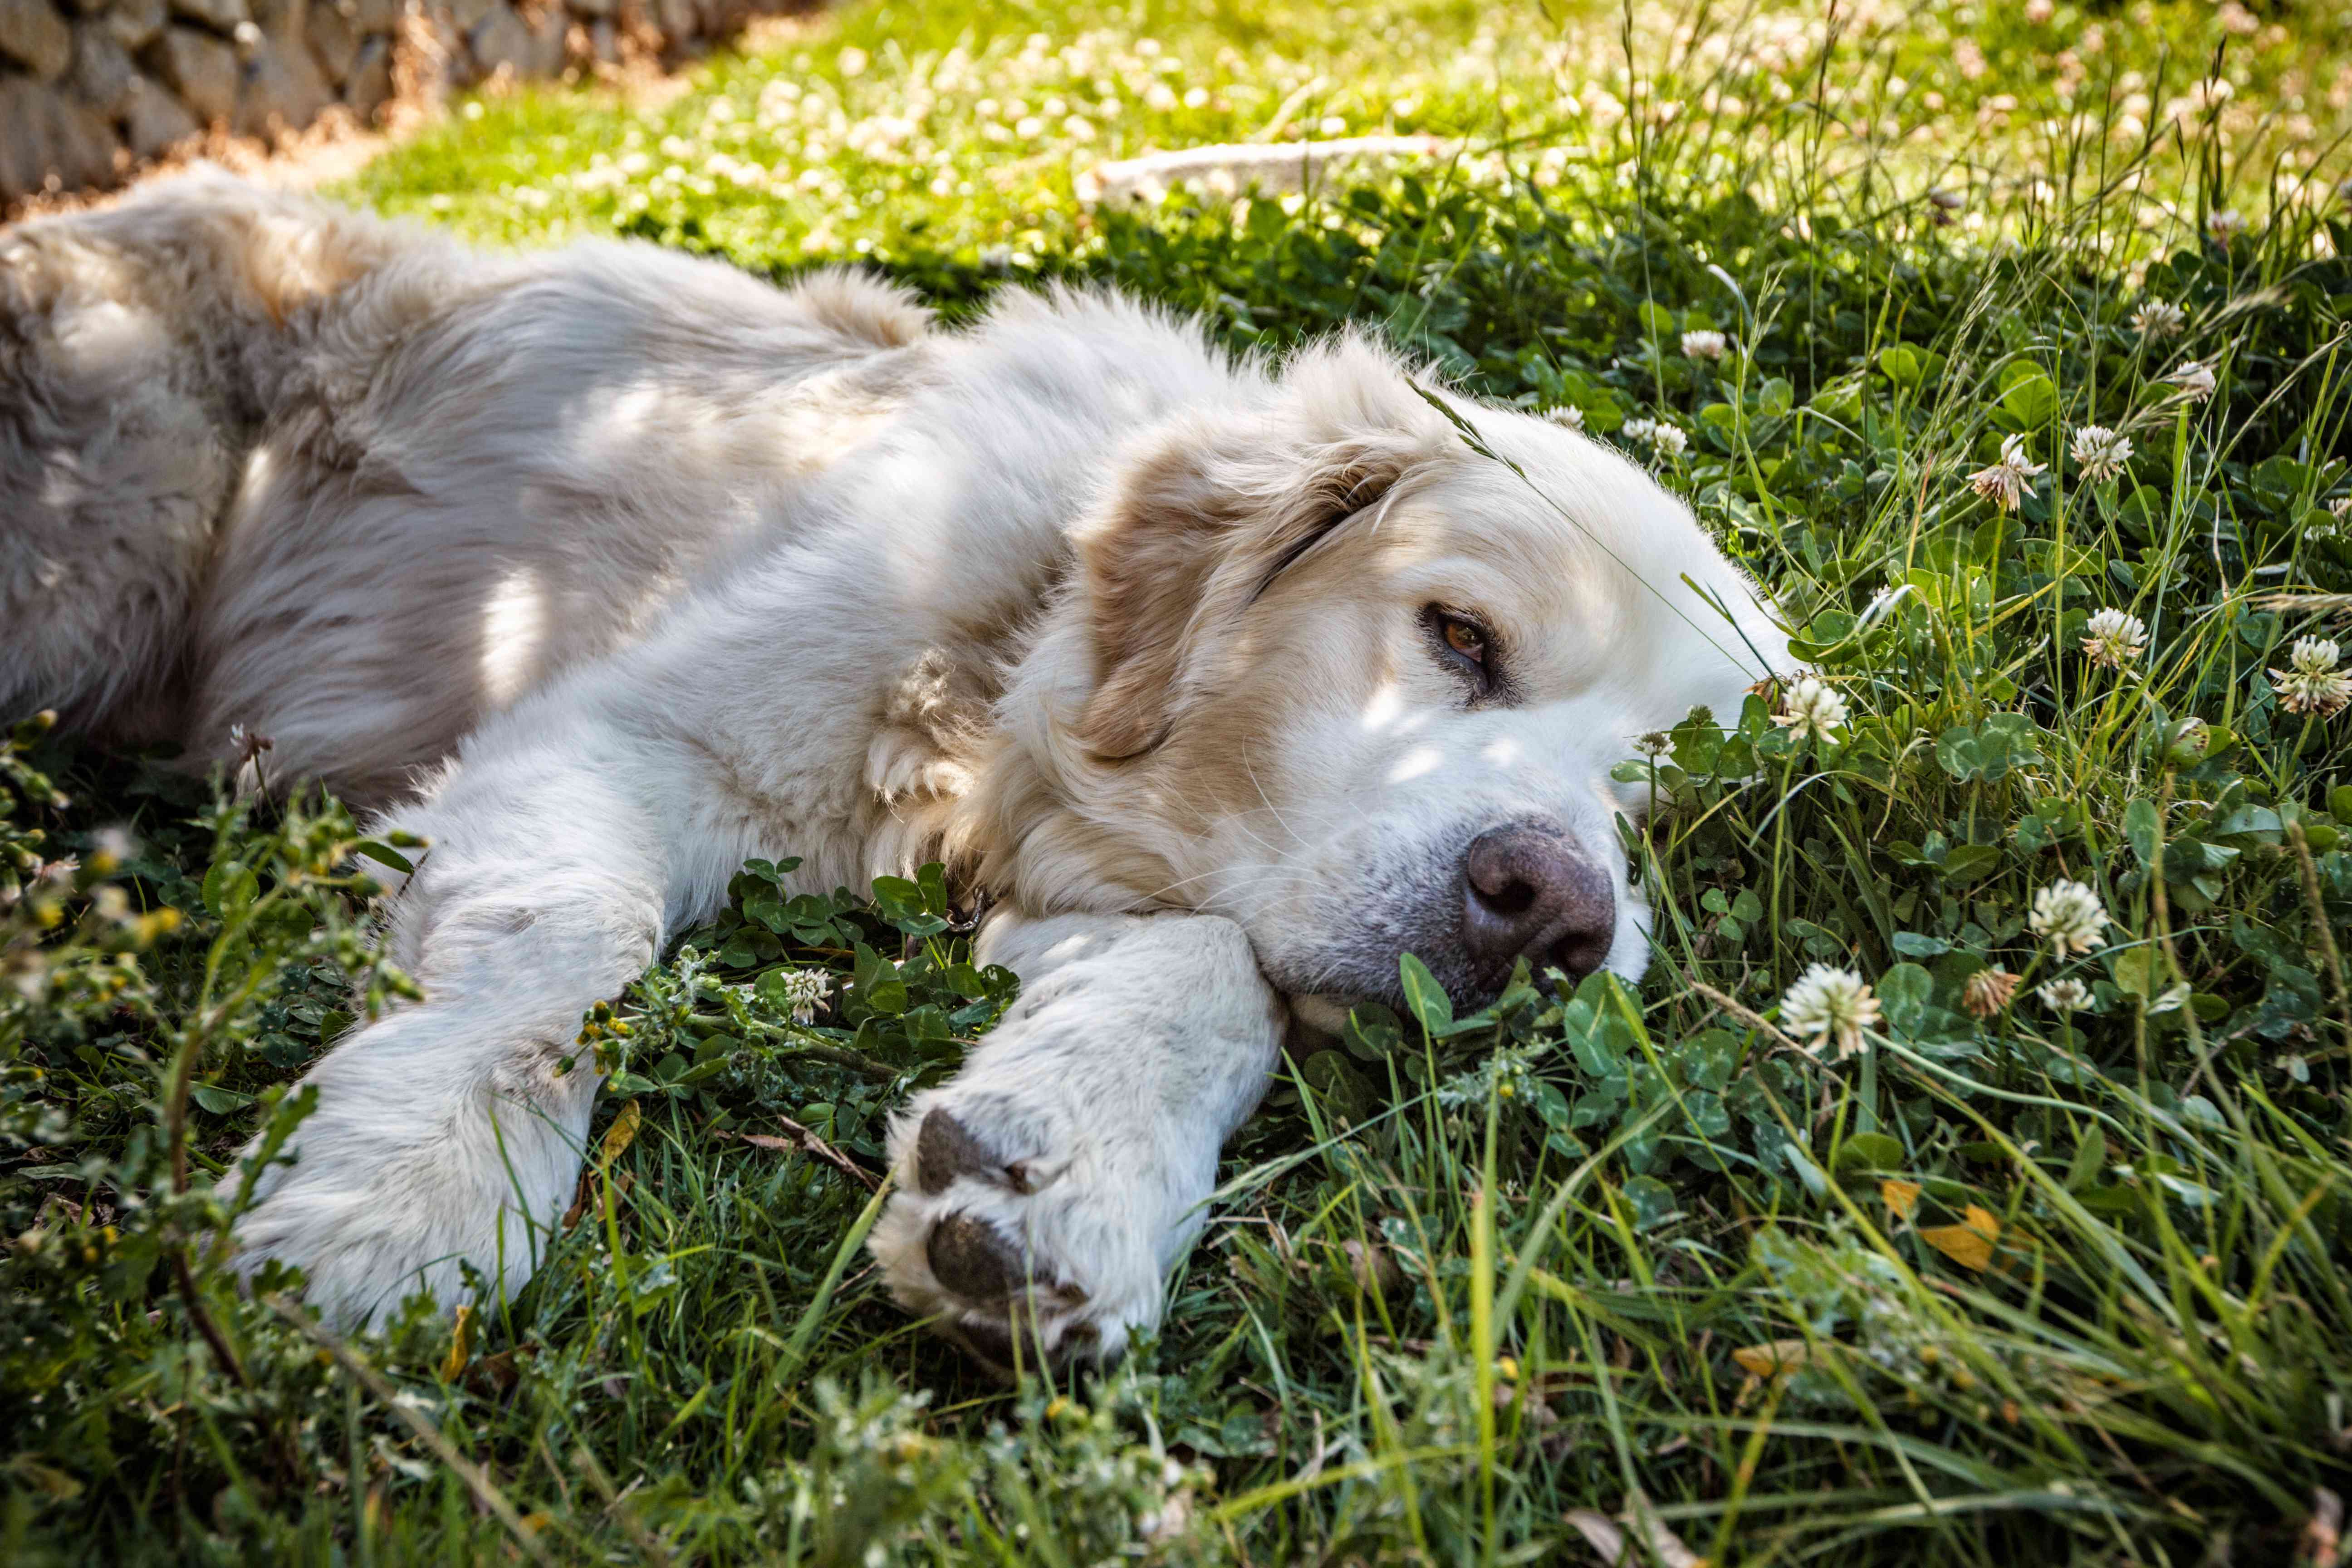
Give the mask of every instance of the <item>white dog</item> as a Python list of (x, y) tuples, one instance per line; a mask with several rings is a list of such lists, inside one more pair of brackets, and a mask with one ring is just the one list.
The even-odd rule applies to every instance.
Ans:
[(240, 1260), (298, 1263), (332, 1320), (366, 1321), (420, 1287), (453, 1304), (465, 1261), (513, 1289), (571, 1196), (598, 1080), (575, 1041), (583, 1016), (716, 909), (746, 857), (802, 856), (798, 884), (817, 891), (939, 860), (998, 900), (979, 948), (1024, 977), (1021, 999), (951, 1081), (917, 1096), (892, 1128), (895, 1191), (871, 1244), (896, 1295), (991, 1361), (1111, 1354), (1160, 1319), (1163, 1277), (1201, 1228), (1221, 1143), (1258, 1102), (1288, 1027), (1334, 1027), (1355, 1000), (1394, 997), (1409, 950), (1462, 999), (1491, 994), (1523, 956), (1540, 970), (1643, 972), (1648, 921), (1616, 825), (1645, 804), (1608, 779), (1632, 740), (1706, 704), (1725, 716), (1787, 653), (1770, 617), (1682, 507), (1610, 448), (1543, 420), (1429, 393), (1370, 342), (1342, 336), (1272, 367), (1219, 353), (1195, 327), (1107, 293), (1005, 294), (971, 331), (940, 333), (902, 293), (838, 271), (778, 290), (715, 262), (610, 242), (510, 258), (212, 175), (0, 235), (0, 718), (48, 704), (97, 734), (182, 742), (194, 766), (234, 761), (232, 725), (273, 738), (277, 773), (321, 780), (432, 846), (386, 908), (392, 950), (425, 998), (344, 1038), (309, 1075), (320, 1100), (240, 1226)]

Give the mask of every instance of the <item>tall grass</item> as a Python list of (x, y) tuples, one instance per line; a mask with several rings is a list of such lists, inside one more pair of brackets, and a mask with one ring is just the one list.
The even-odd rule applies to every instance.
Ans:
[[(883, 1301), (857, 1248), (874, 1194), (783, 1123), (875, 1170), (883, 1114), (1003, 1006), (916, 884), (788, 904), (755, 865), (730, 910), (627, 996), (579, 1216), (528, 1291), (453, 1325), (420, 1306), (380, 1340), (336, 1342), (270, 1280), (239, 1299), (202, 1242), (225, 1222), (206, 1181), (346, 1017), (401, 982), (369, 963), (357, 919), (358, 834), (331, 805), (259, 814), (27, 731), (8, 751), (0, 903), (0, 1202), (14, 1245), (0, 1266), (0, 1538), (10, 1559), (816, 1561), (1610, 1561), (2208, 1563), (2324, 1560), (2352, 1444), (2346, 1125), (2352, 801), (2342, 714), (2290, 710), (2278, 671), (2352, 605), (2344, 172), (2306, 116), (2343, 42), (2341, 16), (2302, 10), (2227, 100), (2193, 91), (2209, 12), (2055, 13), (2042, 24), (1943, 8), (1836, 27), (1759, 13), (1582, 20), (1469, 71), (1446, 53), (1496, 20), (1444, 7), (1358, 10), (1344, 79), (1363, 104), (1415, 97), (1479, 140), (1472, 165), (1296, 201), (1178, 201), (1145, 216), (1082, 215), (1067, 200), (1068, 142), (1016, 190), (971, 99), (1045, 91), (1172, 51), (1224, 104), (1095, 112), (1092, 149), (1263, 128), (1297, 91), (1297, 13), (864, 11), (709, 74), (660, 120), (583, 95), (497, 101), (367, 175), (371, 195), (500, 233), (619, 226), (780, 270), (856, 250), (958, 307), (1032, 277), (1099, 278), (1202, 312), (1234, 345), (1275, 350), (1344, 321), (1372, 321), (1467, 388), (1568, 417), (1645, 456), (1776, 597), (1843, 715), (1801, 736), (1786, 689), (1685, 723), (1622, 765), (1664, 808), (1631, 845), (1662, 913), (1650, 977), (1551, 999), (1524, 988), (1480, 1015), (1360, 1013), (1345, 1038), (1303, 1054), (1229, 1157), (1215, 1222), (1174, 1283), (1161, 1341), (1088, 1385), (990, 1386)], [(857, 109), (940, 96), (910, 138), (984, 189), (944, 196), (828, 129), (813, 185), (862, 203), (820, 220), (794, 192), (700, 172), (782, 80)], [(903, 1009), (794, 1025), (773, 972), (907, 952)], [(1783, 994), (1815, 963), (1850, 973), (1878, 1005), (1855, 1049), (1813, 1048)], [(2088, 952), (2062, 951), (2032, 925), (2035, 895), (2065, 879), (2100, 900)], [(637, 137), (695, 172), (575, 179)], [(1553, 69), (1592, 60), (1620, 113), (1563, 108)], [(1971, 486), (2013, 437), (2031, 473), (2012, 510)], [(2070, 455), (2084, 426), (2128, 436), (2133, 455), (2106, 478)], [(2054, 126), (2060, 46), (2109, 30)], [(2137, 618), (2105, 664), (2084, 649), (2105, 609)], [(765, 127), (762, 169), (813, 143)], [(1024, 37), (1087, 40), (1085, 68)], [(1962, 37), (2006, 79), (1959, 72)]]

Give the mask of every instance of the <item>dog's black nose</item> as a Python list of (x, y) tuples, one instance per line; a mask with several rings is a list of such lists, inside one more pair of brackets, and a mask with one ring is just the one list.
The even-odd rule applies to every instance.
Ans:
[(1613, 941), (1616, 921), (1615, 898), (1609, 877), (1562, 833), (1546, 826), (1520, 823), (1487, 831), (1472, 843), (1465, 865), (1464, 938), (1473, 963), (1499, 977), (1523, 954), (1539, 975), (1547, 966), (1557, 966), (1574, 981), (1601, 967)]

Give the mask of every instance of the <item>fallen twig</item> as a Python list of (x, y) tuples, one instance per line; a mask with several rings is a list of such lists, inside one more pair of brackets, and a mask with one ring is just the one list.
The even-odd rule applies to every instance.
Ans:
[(787, 1135), (783, 1137), (750, 1133), (727, 1133), (757, 1147), (790, 1152), (796, 1152), (822, 1161), (852, 1178), (870, 1192), (879, 1189), (880, 1180), (812, 1130), (786, 1116), (776, 1116)]

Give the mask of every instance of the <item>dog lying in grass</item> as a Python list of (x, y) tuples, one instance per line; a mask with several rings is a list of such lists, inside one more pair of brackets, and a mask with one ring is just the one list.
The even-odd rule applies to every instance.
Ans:
[(777, 289), (715, 262), (612, 242), (515, 258), (206, 174), (0, 236), (0, 719), (45, 706), (110, 740), (179, 742), (193, 766), (252, 767), (249, 735), (270, 737), (270, 785), (316, 779), (431, 846), (384, 900), (391, 950), (424, 998), (351, 1033), (310, 1071), (319, 1100), (285, 1158), (253, 1171), (237, 1262), (298, 1264), (330, 1320), (370, 1321), (420, 1288), (454, 1305), (467, 1265), (513, 1290), (571, 1197), (598, 1081), (580, 1019), (716, 908), (746, 858), (801, 856), (796, 882), (816, 891), (944, 859), (967, 892), (994, 898), (977, 952), (1022, 974), (1022, 996), (951, 1080), (917, 1095), (891, 1128), (895, 1191), (870, 1242), (896, 1297), (992, 1363), (1109, 1356), (1160, 1320), (1163, 1277), (1201, 1229), (1221, 1143), (1258, 1102), (1288, 1029), (1332, 1029), (1358, 1000), (1398, 998), (1400, 954), (1417, 953), (1458, 999), (1492, 996), (1523, 959), (1539, 973), (1643, 972), (1649, 915), (1619, 834), (1646, 801), (1609, 776), (1633, 740), (1704, 705), (1727, 715), (1787, 651), (1748, 584), (1640, 468), (1559, 425), (1428, 389), (1369, 339), (1342, 336), (1270, 364), (1221, 354), (1195, 326), (1110, 293), (1007, 291), (970, 331), (943, 333), (901, 292), (840, 271)]

